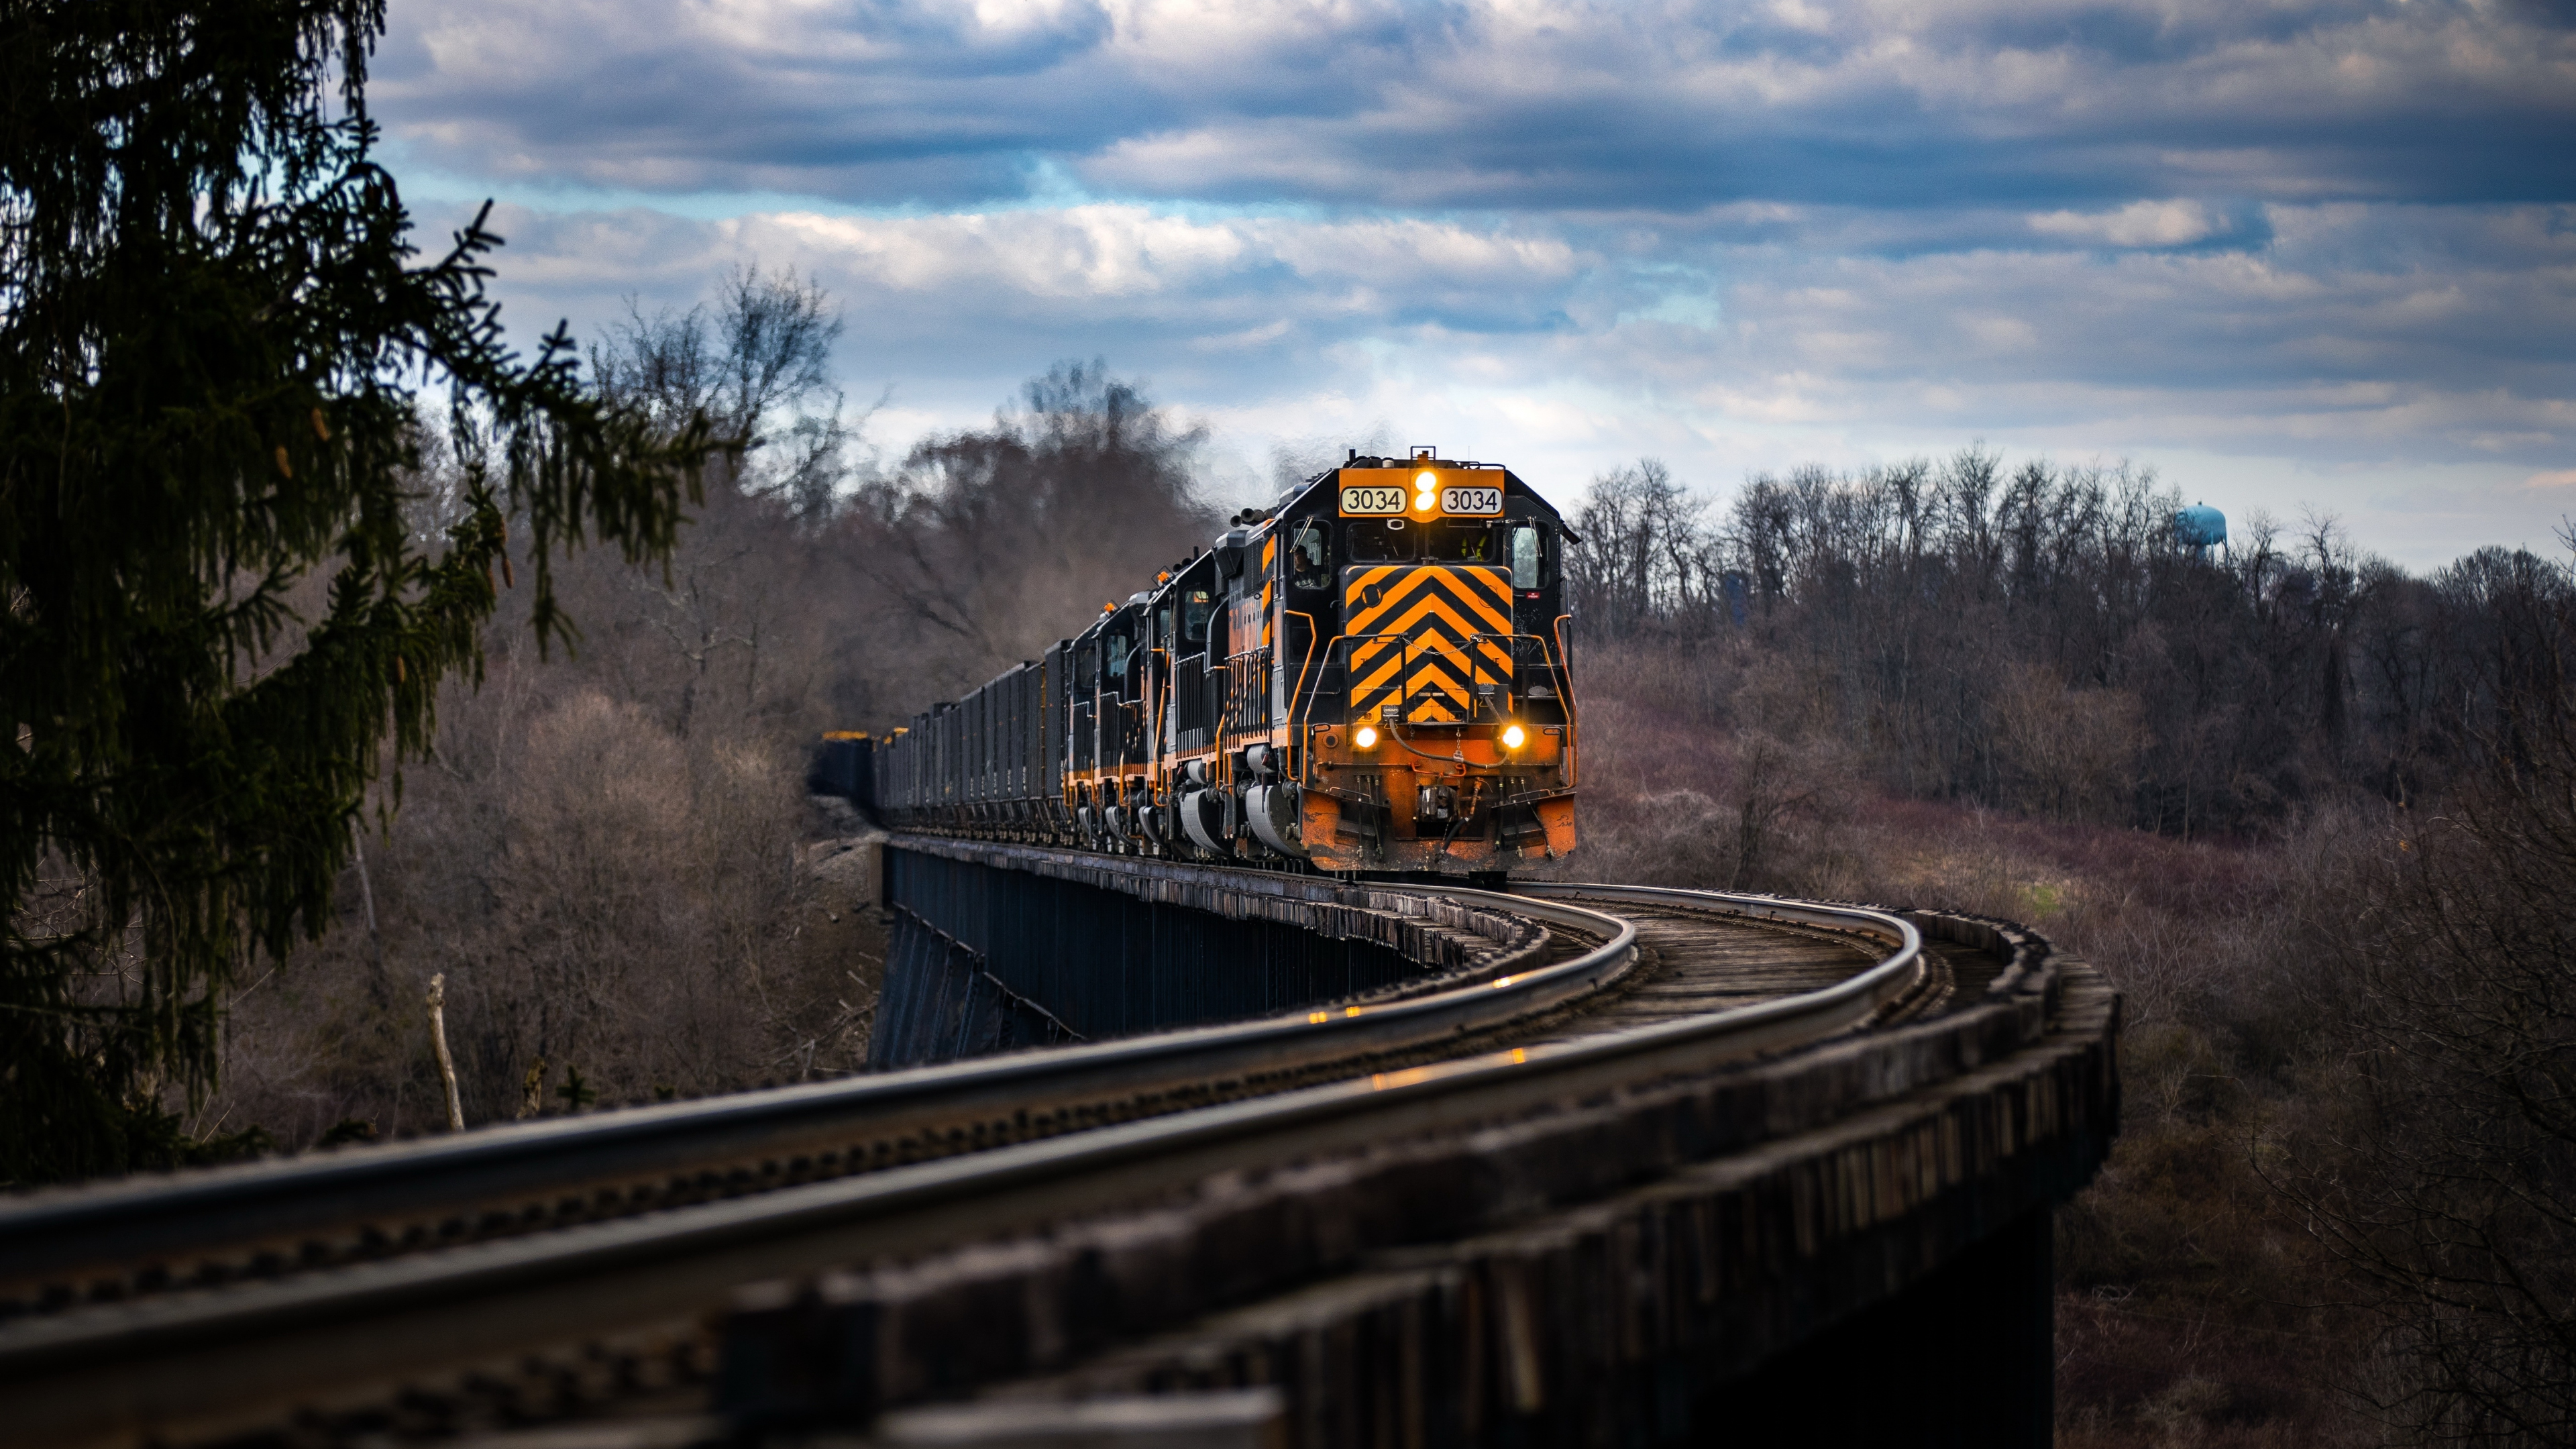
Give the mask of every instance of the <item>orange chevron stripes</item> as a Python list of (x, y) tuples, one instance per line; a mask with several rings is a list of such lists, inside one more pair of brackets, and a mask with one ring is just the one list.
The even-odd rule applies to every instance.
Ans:
[(1509, 579), (1504, 569), (1431, 565), (1379, 565), (1346, 569), (1343, 595), (1346, 635), (1378, 637), (1354, 644), (1350, 661), (1353, 716), (1376, 715), (1385, 704), (1402, 701), (1408, 723), (1465, 723), (1473, 717), (1472, 684), (1482, 681), (1508, 684), (1513, 674), (1507, 640), (1511, 632)]
[(1390, 632), (1382, 620), (1418, 601), (1444, 603), (1465, 633), (1511, 633), (1508, 574), (1498, 568), (1427, 565), (1381, 565), (1346, 570), (1344, 591), (1346, 630), (1355, 634)]
[(1440, 631), (1424, 631), (1410, 636), (1382, 637), (1355, 645), (1352, 669), (1357, 688), (1376, 690), (1387, 688), (1389, 675), (1405, 657), (1450, 661), (1423, 665), (1462, 675), (1472, 672), (1480, 679), (1507, 683), (1511, 677), (1510, 654), (1494, 641), (1477, 640), (1476, 659), (1471, 666), (1466, 647), (1454, 637), (1444, 637)]
[[(1479, 625), (1461, 617), (1454, 605), (1437, 598), (1424, 598), (1392, 620), (1381, 620), (1371, 627), (1353, 632), (1416, 638), (1423, 634), (1427, 624), (1460, 645), (1475, 635), (1508, 634), (1508, 627), (1499, 630)], [(1479, 648), (1502, 667), (1509, 668), (1508, 653), (1499, 640), (1488, 638), (1479, 641)]]

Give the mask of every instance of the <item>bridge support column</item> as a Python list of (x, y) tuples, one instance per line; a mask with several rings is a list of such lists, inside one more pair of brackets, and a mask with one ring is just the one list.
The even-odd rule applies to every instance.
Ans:
[(887, 1068), (973, 1056), (1020, 1047), (1102, 1039), (1311, 1007), (1429, 980), (1472, 966), (1494, 943), (1426, 917), (1422, 899), (1316, 877), (1214, 868), (942, 838), (898, 836), (885, 845), (882, 900), (891, 922), (884, 984), (870, 1046), (870, 1066)]

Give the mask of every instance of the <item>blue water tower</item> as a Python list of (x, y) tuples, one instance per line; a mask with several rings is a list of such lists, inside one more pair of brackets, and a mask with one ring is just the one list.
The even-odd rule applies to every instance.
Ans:
[(2177, 542), (2187, 548), (2204, 551), (2227, 543), (2226, 521), (2221, 512), (2202, 502), (2176, 511), (2174, 525)]

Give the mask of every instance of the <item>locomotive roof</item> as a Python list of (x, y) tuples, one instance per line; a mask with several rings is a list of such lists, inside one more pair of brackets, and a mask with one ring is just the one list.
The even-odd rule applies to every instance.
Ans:
[(1337, 487), (1342, 472), (1352, 469), (1402, 469), (1421, 467), (1455, 470), (1489, 471), (1501, 474), (1507, 497), (1526, 499), (1551, 521), (1562, 523), (1562, 515), (1544, 496), (1504, 465), (1468, 460), (1455, 460), (1436, 457), (1436, 450), (1419, 449), (1410, 457), (1352, 455), (1344, 464), (1318, 472), (1284, 491), (1269, 511), (1270, 516), (1248, 527), (1255, 538), (1282, 517), (1305, 512), (1320, 489), (1334, 505), (1329, 511), (1338, 512), (1338, 501), (1329, 499), (1330, 490)]
[(1137, 617), (1143, 612), (1144, 606), (1133, 603), (1120, 603), (1113, 608), (1104, 610), (1070, 642), (1078, 646), (1095, 638), (1111, 625), (1128, 621)]
[(1150, 609), (1162, 602), (1164, 598), (1187, 585), (1193, 577), (1203, 570), (1213, 572), (1214, 556), (1211, 552), (1200, 550), (1163, 572), (1169, 575), (1146, 589), (1144, 607)]

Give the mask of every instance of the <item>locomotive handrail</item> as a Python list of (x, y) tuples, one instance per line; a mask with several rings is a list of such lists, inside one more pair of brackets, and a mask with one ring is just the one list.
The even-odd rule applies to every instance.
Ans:
[[(1241, 672), (1252, 672), (1251, 666), (1243, 662), (1257, 659), (1265, 661), (1274, 651), (1269, 644), (1257, 644), (1228, 655), (1225, 660), (1228, 681), (1225, 711), (1229, 716), (1243, 709), (1243, 702), (1239, 696), (1243, 691), (1239, 686), (1248, 682), (1237, 680), (1238, 666), (1242, 666)], [(1266, 679), (1268, 671), (1265, 664), (1258, 672)], [(1268, 728), (1266, 717), (1262, 728)], [(1247, 730), (1252, 726), (1241, 726)]]
[[(1559, 614), (1553, 622), (1559, 657), (1562, 662), (1556, 669), (1557, 685), (1562, 694), (1562, 706), (1565, 712), (1569, 740), (1576, 737), (1579, 710), (1572, 684), (1570, 649), (1564, 638), (1564, 625), (1572, 618), (1572, 614)], [(1579, 788), (1579, 763), (1574, 751), (1568, 750), (1565, 757), (1566, 787), (1570, 789)]]
[[(1307, 672), (1314, 662), (1314, 646), (1320, 630), (1313, 616), (1302, 611), (1283, 609), (1282, 614), (1307, 620), (1308, 635), (1296, 687), (1292, 691), (1284, 724), (1292, 740), (1300, 746), (1301, 764), (1305, 754), (1298, 733), (1302, 727), (1301, 703), (1311, 710), (1311, 697), (1304, 691)], [(1327, 667), (1329, 667), (1330, 650), (1327, 646)]]
[[(213, 1422), (330, 1382), (453, 1363), (464, 1350), (484, 1354), (698, 1315), (743, 1283), (832, 1264), (924, 1251), (969, 1234), (998, 1232), (1150, 1199), (1244, 1164), (1362, 1149), (1395, 1134), (1457, 1129), (1661, 1074), (1710, 1070), (1829, 1035), (1857, 1021), (1921, 974), (1921, 938), (1912, 926), (1880, 911), (1671, 890), (1653, 896), (1896, 936), (1897, 950), (1847, 982), (1797, 997), (1583, 1038), (1521, 1047), (737, 1199), (204, 1295), (179, 1295), (0, 1324), (0, 1379), (26, 1432), (40, 1442), (65, 1440), (148, 1419)], [(1460, 891), (1457, 898), (1561, 911), (1567, 906)], [(1586, 957), (1633, 950), (1633, 926)], [(1541, 894), (1612, 893), (1626, 888), (1549, 886)]]
[(1160, 680), (1160, 687), (1150, 692), (1151, 697), (1146, 701), (1147, 777), (1150, 785), (1159, 785), (1162, 780), (1155, 767), (1166, 752), (1164, 734), (1170, 711), (1170, 701), (1175, 685), (1176, 669), (1174, 657), (1166, 647), (1155, 645), (1143, 651), (1149, 656), (1161, 656), (1164, 667), (1153, 676)]

